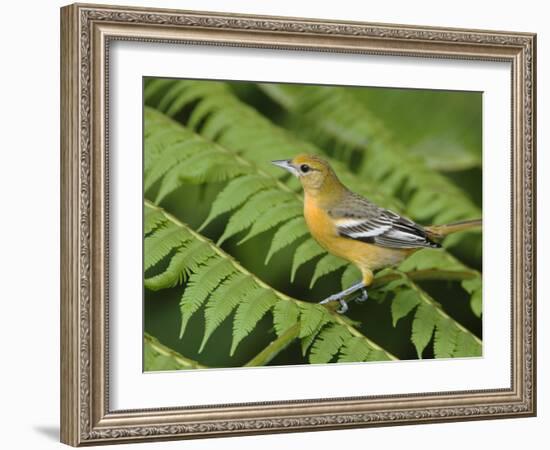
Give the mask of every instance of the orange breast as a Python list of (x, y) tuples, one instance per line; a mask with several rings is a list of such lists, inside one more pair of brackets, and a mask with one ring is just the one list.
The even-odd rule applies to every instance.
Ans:
[(308, 227), (312, 235), (320, 245), (326, 249), (330, 253), (354, 263), (364, 274), (380, 268), (385, 267), (399, 263), (411, 252), (410, 250), (394, 249), (382, 247), (352, 239), (339, 236), (336, 230), (336, 226), (330, 216), (323, 208), (319, 207), (316, 201), (306, 196), (304, 207), (304, 216)]

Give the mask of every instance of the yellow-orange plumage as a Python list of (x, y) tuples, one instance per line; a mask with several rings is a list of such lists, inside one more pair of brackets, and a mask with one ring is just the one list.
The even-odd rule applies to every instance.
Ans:
[(321, 206), (315, 197), (306, 194), (304, 201), (304, 216), (307, 225), (312, 235), (321, 246), (334, 255), (347, 260), (356, 265), (362, 273), (364, 283), (367, 286), (371, 284), (373, 277), (373, 271), (383, 267), (393, 265), (398, 263), (411, 253), (411, 249), (389, 249), (383, 248), (367, 243), (342, 237), (337, 232), (335, 221), (331, 218), (326, 209)]

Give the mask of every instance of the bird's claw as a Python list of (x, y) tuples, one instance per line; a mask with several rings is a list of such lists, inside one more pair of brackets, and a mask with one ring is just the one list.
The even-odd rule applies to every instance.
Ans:
[(344, 299), (340, 299), (339, 302), (341, 306), (338, 310), (337, 308), (337, 313), (342, 314), (346, 313), (347, 312), (349, 308), (346, 301)]
[(360, 302), (365, 301), (368, 297), (367, 291), (365, 287), (365, 283), (361, 281), (336, 294), (334, 294), (321, 301), (319, 304), (325, 304), (338, 301), (340, 304), (340, 308), (336, 310), (339, 314), (343, 314), (347, 312), (349, 308), (345, 298), (350, 296), (355, 293), (359, 290), (361, 290), (361, 294), (355, 300)]
[(367, 289), (363, 289), (362, 288), (361, 293), (355, 300), (358, 304), (359, 303), (365, 302), (368, 298), (368, 294)]
[(329, 303), (338, 301), (341, 305), (339, 309), (335, 310), (340, 314), (343, 314), (348, 311), (349, 308), (346, 301), (342, 298), (338, 296), (331, 296), (327, 298), (318, 303), (321, 304), (327, 304)]

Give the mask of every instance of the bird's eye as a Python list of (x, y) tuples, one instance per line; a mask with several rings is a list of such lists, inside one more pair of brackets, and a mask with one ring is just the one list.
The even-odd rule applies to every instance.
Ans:
[(302, 164), (300, 167), (300, 169), (302, 173), (306, 173), (310, 170), (310, 166), (306, 164)]

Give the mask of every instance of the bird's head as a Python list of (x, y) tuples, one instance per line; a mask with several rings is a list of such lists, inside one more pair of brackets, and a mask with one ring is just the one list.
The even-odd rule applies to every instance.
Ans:
[(315, 155), (301, 154), (291, 159), (285, 160), (280, 160), (272, 161), (272, 163), (288, 171), (297, 177), (300, 181), (306, 194), (315, 195), (323, 191), (332, 189), (336, 185), (340, 186), (339, 180), (328, 162)]

